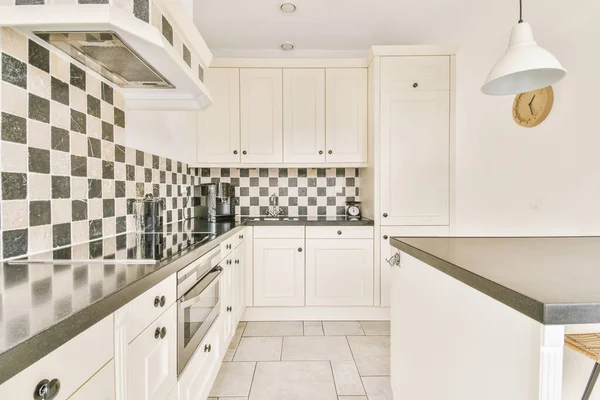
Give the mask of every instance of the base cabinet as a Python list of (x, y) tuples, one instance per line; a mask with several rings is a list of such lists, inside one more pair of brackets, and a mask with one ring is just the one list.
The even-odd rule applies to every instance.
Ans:
[(70, 400), (113, 400), (115, 397), (115, 371), (114, 360), (112, 360), (107, 364), (83, 386), (74, 393), (75, 394), (68, 399)]
[(373, 306), (373, 239), (306, 239), (306, 306)]
[(177, 305), (173, 304), (164, 314), (142, 332), (129, 346), (128, 351), (129, 372), (128, 399), (165, 400), (177, 383)]
[(304, 306), (304, 300), (304, 238), (298, 239), (254, 239), (254, 306)]

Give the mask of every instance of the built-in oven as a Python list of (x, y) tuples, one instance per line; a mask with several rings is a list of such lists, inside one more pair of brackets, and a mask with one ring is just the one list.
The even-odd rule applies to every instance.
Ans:
[(220, 247), (217, 247), (193, 263), (178, 272), (177, 276), (178, 316), (178, 374), (180, 374), (200, 344), (213, 323), (218, 318), (221, 306), (220, 299), (221, 294), (219, 285), (222, 269), (218, 264), (220, 260)]

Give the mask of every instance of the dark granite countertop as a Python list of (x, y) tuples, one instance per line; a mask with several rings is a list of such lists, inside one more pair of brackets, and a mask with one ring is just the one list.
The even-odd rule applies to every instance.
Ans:
[(396, 237), (389, 240), (393, 246), (543, 324), (548, 325), (559, 325), (593, 323), (600, 323), (600, 237), (542, 237), (520, 238), (413, 238)]
[(36, 255), (14, 262), (0, 263), (0, 385), (7, 380), (160, 282), (211, 250), (244, 226), (238, 222), (211, 224), (193, 220), (166, 225), (162, 236), (166, 243), (164, 254), (146, 254), (135, 245), (141, 234), (146, 239), (153, 234), (127, 233)]
[(343, 216), (335, 216), (331, 217), (325, 216), (317, 216), (313, 217), (307, 216), (302, 216), (298, 217), (281, 217), (277, 218), (265, 217), (242, 217), (241, 221), (249, 226), (334, 226), (338, 225), (349, 226), (372, 226), (375, 224), (373, 220), (365, 218), (353, 219)]

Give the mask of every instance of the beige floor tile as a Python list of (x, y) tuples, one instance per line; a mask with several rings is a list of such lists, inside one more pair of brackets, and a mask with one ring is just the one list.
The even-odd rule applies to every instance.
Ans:
[(213, 397), (219, 397), (246, 396), (249, 394), (256, 365), (256, 362), (223, 362), (220, 370), (214, 383), (209, 395)]
[(363, 330), (359, 322), (355, 321), (323, 321), (323, 326), (325, 335), (332, 336), (362, 335), (364, 335)]
[(319, 321), (304, 321), (304, 335), (307, 336), (322, 336), (324, 335), (322, 323)]
[(353, 361), (347, 361), (343, 362), (332, 362), (332, 370), (333, 368), (334, 379), (338, 395), (364, 395), (365, 393), (356, 365)]
[(390, 321), (361, 321), (360, 323), (366, 335), (390, 335)]
[(246, 322), (240, 322), (237, 327), (231, 342), (230, 341), (229, 349), (236, 349), (239, 344), (240, 341), (243, 333), (246, 327)]
[(337, 396), (329, 362), (258, 362), (249, 400), (337, 400)]
[(281, 322), (248, 322), (244, 331), (243, 336), (259, 336), (263, 337), (272, 336), (303, 336), (303, 326), (302, 321), (283, 321)]
[(349, 343), (360, 374), (360, 376), (379, 376), (390, 375), (390, 336), (349, 336), (347, 339)]
[(243, 337), (235, 354), (234, 361), (278, 361), (281, 359), (282, 343), (283, 337)]
[[(248, 397), (222, 397), (217, 400), (248, 400)], [(208, 400), (210, 400), (209, 398)]]
[(339, 336), (301, 336), (299, 337), (284, 337), (283, 344), (282, 360), (287, 361), (353, 361), (352, 354), (345, 337)]
[(366, 396), (338, 396), (338, 400), (368, 400)]
[(225, 354), (223, 361), (228, 362), (232, 361), (235, 353), (237, 351), (234, 349), (228, 349)]
[(391, 385), (389, 377), (363, 377), (362, 380), (369, 400), (393, 400)]

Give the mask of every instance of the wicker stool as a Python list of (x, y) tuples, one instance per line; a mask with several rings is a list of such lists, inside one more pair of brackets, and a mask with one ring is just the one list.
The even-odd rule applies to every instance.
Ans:
[(600, 333), (589, 333), (587, 334), (569, 334), (565, 335), (565, 345), (570, 348), (582, 354), (595, 361), (595, 364), (583, 395), (582, 400), (588, 400), (590, 397), (593, 389), (600, 374)]

